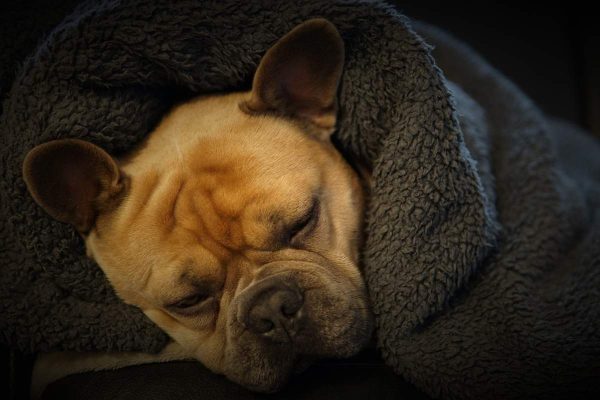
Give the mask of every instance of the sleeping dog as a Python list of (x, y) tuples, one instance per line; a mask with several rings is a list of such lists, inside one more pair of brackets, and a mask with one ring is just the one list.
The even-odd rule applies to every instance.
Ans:
[(104, 354), (55, 353), (40, 357), (34, 372), (33, 392), (38, 395), (48, 381), (72, 372), (112, 368), (146, 362), (194, 357), (213, 371), (251, 389), (268, 392), (280, 389), (293, 371), (320, 357), (347, 357), (357, 352), (368, 341), (373, 326), (365, 286), (357, 264), (364, 204), (364, 189), (360, 178), (329, 140), (336, 123), (336, 95), (344, 63), (344, 44), (335, 27), (324, 19), (314, 19), (299, 25), (268, 50), (257, 68), (251, 91), (201, 97), (174, 108), (139, 147), (122, 159), (115, 159), (92, 143), (74, 139), (58, 140), (40, 145), (31, 150), (23, 163), (23, 176), (33, 198), (51, 217), (74, 226), (85, 241), (88, 256), (97, 262), (122, 300), (139, 308), (174, 341), (159, 355), (126, 353)]

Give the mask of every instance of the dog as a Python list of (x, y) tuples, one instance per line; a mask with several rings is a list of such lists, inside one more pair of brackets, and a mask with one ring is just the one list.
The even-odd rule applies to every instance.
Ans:
[(329, 140), (336, 127), (337, 93), (344, 65), (344, 43), (336, 28), (325, 19), (312, 19), (297, 26), (267, 51), (256, 70), (250, 91), (204, 96), (174, 107), (137, 149), (117, 160), (95, 145), (78, 139), (57, 140), (39, 145), (28, 153), (23, 164), (23, 176), (32, 198), (54, 219), (70, 224), (82, 235), (88, 256), (100, 266), (120, 299), (139, 308), (174, 340), (161, 354), (155, 356), (131, 353), (101, 354), (74, 354), (58, 353), (37, 364), (33, 380), (49, 381), (35, 376), (111, 368), (145, 362), (195, 358), (211, 370), (254, 391), (273, 392), (282, 388), (292, 372), (321, 357), (346, 357), (355, 354), (370, 340), (372, 320), (366, 289), (358, 266), (366, 191), (361, 171), (356, 171)]

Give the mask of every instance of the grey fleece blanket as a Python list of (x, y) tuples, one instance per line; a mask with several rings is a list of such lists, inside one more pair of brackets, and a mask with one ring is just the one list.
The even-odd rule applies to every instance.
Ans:
[(462, 44), (429, 26), (416, 25), (425, 41), (413, 31), (407, 19), (382, 2), (355, 1), (162, 1), (124, 0), (85, 4), (67, 19), (26, 62), (9, 95), (0, 121), (1, 199), (0, 341), (25, 351), (70, 350), (159, 350), (168, 339), (137, 310), (118, 301), (98, 267), (85, 258), (82, 242), (73, 229), (50, 219), (30, 198), (21, 177), (21, 163), (28, 149), (55, 138), (75, 137), (91, 141), (117, 156), (135, 147), (174, 103), (204, 93), (247, 89), (263, 52), (295, 25), (311, 17), (326, 17), (338, 27), (345, 41), (347, 58), (340, 91), (339, 128), (334, 138), (342, 149), (373, 167), (373, 188), (368, 210), (363, 264), (376, 319), (378, 346), (387, 364), (432, 396), (444, 398), (482, 398), (563, 397), (597, 392), (600, 373), (600, 145), (572, 126), (547, 119), (516, 87)]

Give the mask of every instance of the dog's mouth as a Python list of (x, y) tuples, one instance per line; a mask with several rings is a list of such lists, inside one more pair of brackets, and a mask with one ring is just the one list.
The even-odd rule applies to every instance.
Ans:
[(272, 376), (267, 378), (266, 377), (260, 380), (251, 380), (247, 377), (241, 377), (237, 374), (227, 374), (227, 377), (231, 380), (239, 384), (252, 391), (263, 393), (275, 393), (281, 390), (290, 378), (294, 375), (298, 375), (304, 372), (313, 364), (319, 360), (320, 358), (300, 355), (297, 355), (289, 370), (280, 369), (279, 373), (272, 374)]
[(356, 354), (370, 339), (372, 328), (372, 318), (366, 298), (364, 287), (357, 287), (349, 281), (328, 272), (316, 273), (313, 266), (308, 273), (295, 270), (268, 276), (254, 283), (237, 296), (230, 310), (228, 329), (228, 345), (225, 355), (225, 374), (232, 380), (252, 390), (262, 392), (273, 392), (279, 390), (293, 373), (303, 372), (314, 361), (323, 358), (345, 358)]

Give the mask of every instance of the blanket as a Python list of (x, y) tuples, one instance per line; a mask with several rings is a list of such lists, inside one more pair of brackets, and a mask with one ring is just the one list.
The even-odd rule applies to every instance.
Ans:
[(248, 89), (261, 56), (277, 40), (296, 25), (312, 17), (326, 17), (338, 27), (346, 46), (346, 63), (339, 94), (338, 128), (333, 138), (340, 149), (373, 168), (373, 185), (368, 207), (362, 262), (376, 321), (377, 344), (386, 363), (430, 395), (441, 398), (555, 398), (599, 392), (600, 360), (600, 145), (573, 126), (545, 117), (523, 93), (470, 49), (443, 32), (424, 24), (414, 25), (385, 2), (360, 0), (257, 1), (143, 0), (108, 0), (83, 4), (54, 31), (23, 66), (7, 98), (0, 121), (1, 200), (0, 253), (0, 341), (23, 351), (76, 350), (159, 351), (169, 339), (138, 310), (119, 301), (98, 266), (86, 258), (82, 241), (70, 227), (52, 220), (30, 199), (20, 174), (24, 155), (37, 144), (65, 137), (89, 140), (118, 157), (135, 147), (174, 104), (201, 94)]

